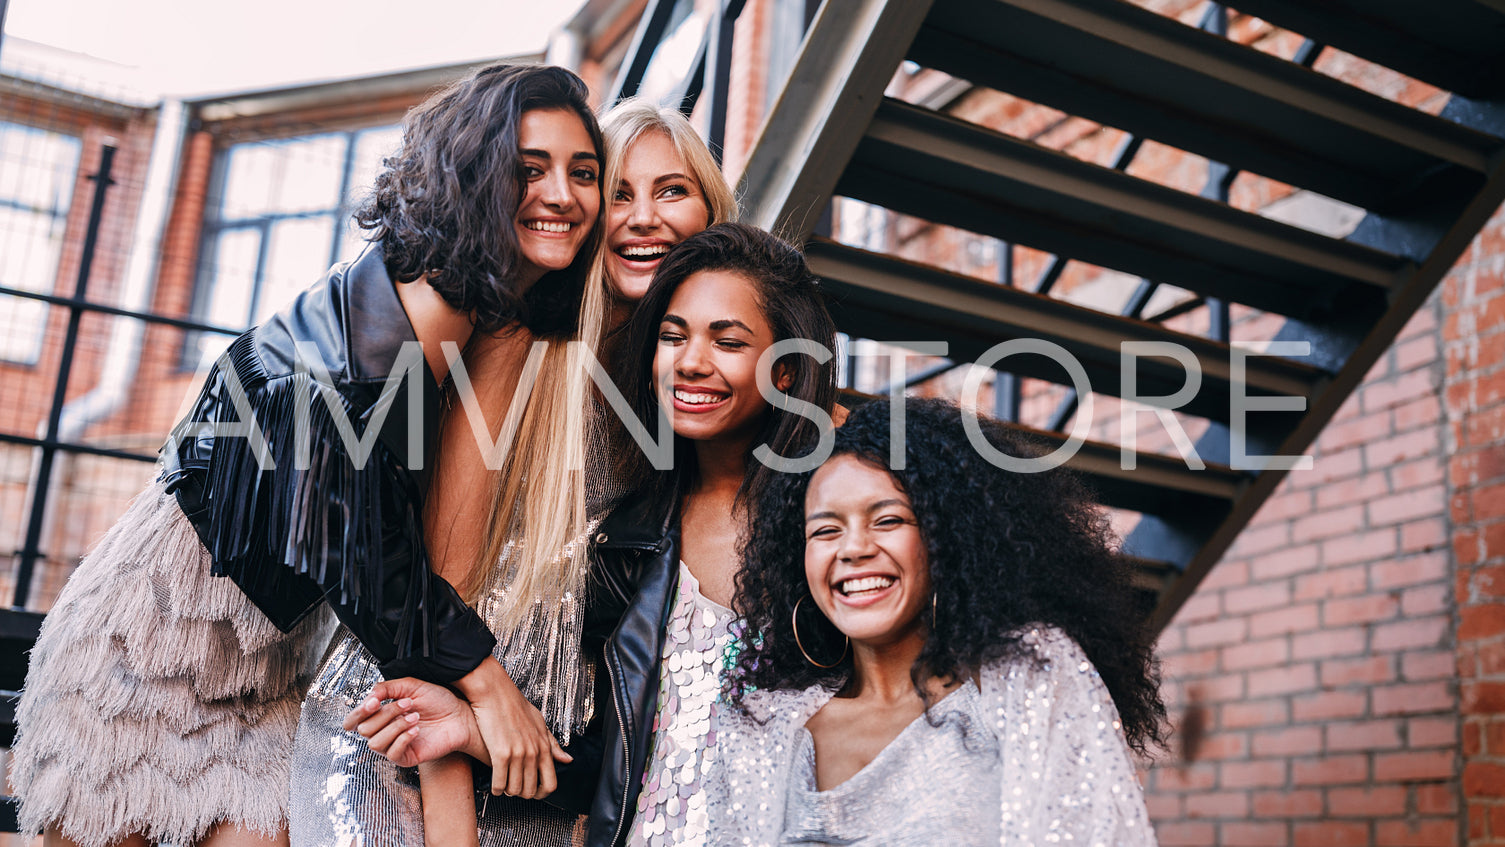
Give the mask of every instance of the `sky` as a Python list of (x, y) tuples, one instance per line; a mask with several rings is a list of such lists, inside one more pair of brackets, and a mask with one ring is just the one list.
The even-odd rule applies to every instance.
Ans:
[(583, 3), (579, 0), (257, 0), (247, 3), (224, 0), (9, 0), (4, 34), (122, 64), (122, 84), (153, 93), (194, 94), (245, 89), (541, 51), (553, 31), (567, 21)]

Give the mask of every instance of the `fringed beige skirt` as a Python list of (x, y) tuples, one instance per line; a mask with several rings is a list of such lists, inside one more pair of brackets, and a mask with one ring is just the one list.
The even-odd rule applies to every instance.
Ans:
[(290, 755), (316, 636), (328, 633), (323, 612), (309, 617), (288, 634), (281, 633), (229, 579), (210, 576), (211, 559), (175, 499), (158, 482), (141, 494), (71, 577), (40, 630), (17, 713), (18, 733), (12, 753), (11, 788), (20, 799), (20, 823), (23, 834), (54, 826), (84, 847), (102, 847), (135, 832), (154, 840), (191, 844), (220, 822), (271, 835), (285, 827)]

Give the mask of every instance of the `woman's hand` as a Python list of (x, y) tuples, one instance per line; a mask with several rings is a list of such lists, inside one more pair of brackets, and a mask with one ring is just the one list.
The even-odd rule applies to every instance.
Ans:
[(436, 760), (452, 752), (463, 752), (482, 760), (489, 758), (477, 727), (475, 716), (468, 704), (444, 687), (412, 678), (378, 682), (366, 700), (349, 713), (342, 724), (345, 730), (353, 730), (366, 738), (371, 749), (400, 766), (409, 767)]
[[(538, 800), (552, 793), (557, 788), (554, 761), (568, 762), (573, 759), (564, 752), (550, 732), (539, 710), (523, 696), (501, 665), (493, 658), (485, 661), (469, 674), (457, 681), (456, 686), (470, 704), (478, 730), (492, 765), (492, 792)], [(488, 756), (477, 756), (485, 762)]]

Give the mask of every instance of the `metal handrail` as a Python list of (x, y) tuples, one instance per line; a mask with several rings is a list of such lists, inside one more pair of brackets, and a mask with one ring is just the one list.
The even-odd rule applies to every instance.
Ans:
[[(670, 101), (686, 116), (690, 115), (703, 95), (709, 98), (709, 121), (706, 142), (719, 165), (725, 147), (726, 107), (730, 82), (731, 55), (736, 21), (745, 7), (746, 0), (721, 0), (703, 36), (690, 72), (675, 88)], [(609, 102), (616, 103), (639, 94), (654, 53), (664, 40), (677, 0), (649, 0), (611, 91)]]

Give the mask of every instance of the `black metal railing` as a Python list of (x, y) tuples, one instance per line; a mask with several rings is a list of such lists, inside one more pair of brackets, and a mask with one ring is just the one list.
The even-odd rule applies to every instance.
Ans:
[[(727, 100), (730, 83), (731, 57), (736, 21), (744, 9), (746, 0), (720, 0), (711, 15), (689, 71), (668, 94), (659, 98), (667, 105), (673, 105), (688, 116), (702, 99), (707, 97), (708, 117), (707, 143), (719, 164), (725, 147)], [(693, 0), (649, 0), (608, 99), (614, 103), (640, 94), (645, 77), (674, 20), (693, 13)], [(685, 15), (675, 15), (683, 9)]]
[(82, 320), (87, 312), (233, 337), (243, 331), (174, 317), (129, 310), (90, 300), (87, 295), (94, 266), (108, 192), (115, 183), (112, 174), (117, 147), (104, 145), (96, 173), (84, 178), (95, 184), (73, 292), (67, 296), (0, 286), (0, 294), (48, 303), (68, 310), (68, 319), (60, 349), (59, 362), (43, 434), (39, 438), (0, 431), (0, 442), (32, 447), (39, 451), (36, 469), (30, 481), (30, 501), (23, 544), (19, 551), (11, 609), (25, 609), (38, 563), (45, 557), (42, 544), (54, 468), (60, 453), (71, 453), (142, 462), (155, 462), (156, 455), (101, 447), (62, 438), (61, 430), (69, 383), (79, 346)]

